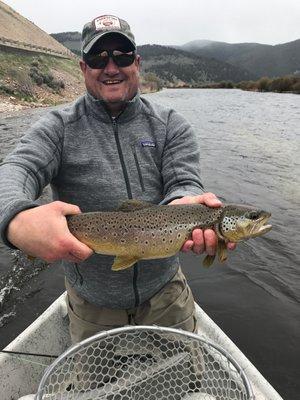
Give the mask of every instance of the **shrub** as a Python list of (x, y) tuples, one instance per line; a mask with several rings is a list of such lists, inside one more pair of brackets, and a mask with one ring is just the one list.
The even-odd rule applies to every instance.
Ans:
[(244, 90), (252, 90), (256, 89), (256, 87), (255, 82), (251, 81), (243, 81), (239, 82), (236, 86), (236, 87), (241, 89)]
[(39, 86), (43, 84), (45, 84), (50, 88), (57, 92), (61, 91), (60, 90), (65, 88), (65, 83), (61, 80), (56, 80), (52, 74), (48, 72), (49, 73), (44, 73), (35, 65), (30, 64), (33, 66), (31, 66), (29, 74), (32, 80)]
[(287, 76), (286, 77), (278, 78), (274, 79), (271, 83), (270, 85), (270, 89), (271, 91), (280, 92), (285, 92), (290, 91), (293, 85), (293, 81), (291, 77)]
[(264, 92), (269, 90), (269, 86), (271, 82), (271, 80), (267, 77), (263, 77), (257, 82), (257, 86), (256, 84), (258, 90)]
[(26, 71), (25, 70), (15, 69), (11, 69), (8, 74), (12, 77), (13, 81), (13, 85), (15, 89), (15, 91), (21, 95), (25, 96), (26, 98), (35, 96), (34, 95), (32, 81), (30, 80)]
[(300, 94), (300, 80), (298, 77), (298, 79), (292, 86), (291, 90), (295, 93)]
[(34, 67), (39, 67), (39, 61), (38, 60), (34, 60), (31, 62), (31, 66)]
[(0, 84), (0, 93), (2, 93), (10, 95), (14, 95), (15, 93), (14, 89), (11, 89), (13, 88), (7, 86), (7, 85)]

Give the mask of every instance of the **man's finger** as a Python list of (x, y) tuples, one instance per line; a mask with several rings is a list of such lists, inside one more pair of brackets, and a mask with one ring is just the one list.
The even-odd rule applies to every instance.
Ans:
[(197, 254), (201, 254), (204, 252), (205, 246), (203, 232), (201, 229), (194, 229), (192, 233), (192, 238), (194, 243), (193, 247), (193, 251)]
[(93, 250), (83, 243), (81, 242), (76, 238), (72, 235), (72, 244), (68, 250), (69, 250), (68, 253), (74, 257), (76, 257), (79, 261), (83, 261), (90, 257), (94, 252), (93, 251)]
[(80, 208), (76, 205), (68, 203), (66, 203), (59, 201), (57, 201), (53, 203), (62, 214), (63, 215), (72, 215), (81, 213), (81, 212)]
[(208, 255), (214, 255), (216, 254), (217, 246), (217, 236), (215, 232), (211, 229), (206, 229), (205, 231), (204, 229), (204, 234), (205, 250)]
[(183, 245), (181, 249), (181, 251), (185, 252), (185, 253), (190, 251), (193, 247), (194, 242), (191, 240), (187, 240)]
[(210, 207), (220, 207), (222, 204), (222, 202), (218, 199), (216, 195), (212, 193), (204, 193), (199, 200), (200, 203), (203, 204), (204, 204)]
[(230, 250), (235, 250), (237, 246), (237, 244), (233, 242), (228, 242), (227, 245), (227, 249)]

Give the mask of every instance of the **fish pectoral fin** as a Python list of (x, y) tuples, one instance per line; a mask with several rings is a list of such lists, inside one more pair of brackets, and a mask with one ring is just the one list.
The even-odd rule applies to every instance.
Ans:
[(225, 241), (221, 240), (219, 240), (218, 243), (217, 251), (218, 253), (218, 258), (220, 262), (223, 262), (227, 260), (227, 247)]
[(206, 255), (206, 256), (203, 261), (203, 265), (205, 268), (209, 268), (213, 263), (215, 259), (215, 255), (211, 256), (212, 255)]
[(113, 271), (118, 271), (123, 270), (130, 267), (136, 263), (138, 260), (139, 262), (139, 258), (133, 257), (120, 256), (116, 256), (113, 263), (112, 268)]

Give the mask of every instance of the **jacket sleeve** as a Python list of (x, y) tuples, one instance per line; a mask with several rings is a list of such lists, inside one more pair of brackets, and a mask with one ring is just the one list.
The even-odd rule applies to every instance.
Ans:
[(167, 133), (162, 160), (162, 174), (164, 190), (164, 198), (161, 204), (166, 204), (175, 199), (188, 195), (196, 195), (201, 194), (205, 191), (200, 178), (200, 152), (198, 143), (194, 131), (188, 122), (179, 114), (172, 110), (169, 115), (167, 127)]
[(36, 200), (41, 194), (43, 189), (53, 178), (57, 174), (60, 164), (63, 136), (63, 124), (61, 119), (56, 112), (52, 112), (37, 122), (32, 127), (23, 137), (17, 146), (4, 160), (0, 166), (0, 237), (3, 242), (10, 247), (14, 247), (6, 240), (6, 230), (9, 223), (15, 215), (24, 210), (40, 205)]

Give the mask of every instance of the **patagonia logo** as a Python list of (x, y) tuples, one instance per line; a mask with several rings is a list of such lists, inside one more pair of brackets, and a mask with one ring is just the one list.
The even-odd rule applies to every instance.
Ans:
[(148, 139), (142, 139), (140, 143), (142, 147), (156, 147), (156, 143), (152, 140)]

